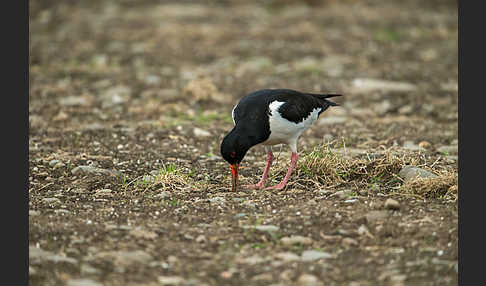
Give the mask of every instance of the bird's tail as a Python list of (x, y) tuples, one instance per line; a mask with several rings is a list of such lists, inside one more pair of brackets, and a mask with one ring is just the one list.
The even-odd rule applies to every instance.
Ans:
[(326, 99), (328, 98), (340, 96), (342, 96), (342, 94), (316, 94), (308, 93), (308, 94), (313, 96), (319, 99), (323, 100), (331, 106), (339, 106), (339, 104), (328, 100)]

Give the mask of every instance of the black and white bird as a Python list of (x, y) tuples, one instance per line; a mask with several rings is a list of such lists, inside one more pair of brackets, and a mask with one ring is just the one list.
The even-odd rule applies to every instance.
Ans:
[(266, 189), (281, 189), (285, 187), (298, 160), (297, 141), (300, 135), (310, 127), (329, 106), (339, 105), (326, 99), (331, 97), (342, 96), (338, 94), (319, 94), (305, 93), (288, 89), (265, 89), (250, 93), (241, 99), (232, 110), (232, 115), (234, 127), (224, 138), (221, 144), (221, 153), (223, 157), (230, 165), (232, 180), (232, 190), (236, 191), (238, 183), (238, 168), (245, 155), (250, 148), (259, 144), (264, 145), (267, 153), (266, 166), (260, 181), (254, 185), (246, 185), (245, 188), (259, 189), (264, 188), (267, 177), (274, 158), (271, 146), (278, 144), (288, 144), (292, 152), (290, 165), (282, 182)]

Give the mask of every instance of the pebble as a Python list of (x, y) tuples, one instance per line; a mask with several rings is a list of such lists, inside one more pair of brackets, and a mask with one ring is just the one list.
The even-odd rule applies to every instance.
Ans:
[(388, 216), (388, 212), (383, 210), (375, 210), (367, 213), (365, 217), (366, 217), (366, 221), (369, 223), (371, 223), (383, 220), (387, 218)]
[(358, 229), (358, 234), (361, 235), (365, 235), (371, 238), (373, 238), (373, 236), (370, 232), (368, 228), (364, 225), (360, 225), (360, 227)]
[(416, 90), (416, 86), (413, 84), (405, 82), (389, 81), (377, 79), (365, 78), (357, 78), (352, 81), (353, 90), (357, 92), (365, 93), (378, 90), (387, 91), (412, 91)]
[(398, 174), (398, 176), (405, 180), (405, 182), (409, 181), (416, 178), (425, 178), (436, 177), (438, 176), (426, 170), (416, 167), (408, 165), (404, 167), (403, 167)]
[(422, 148), (418, 145), (417, 145), (412, 141), (406, 141), (403, 143), (403, 147), (406, 149), (411, 150), (421, 150)]
[(351, 190), (340, 190), (342, 191), (337, 191), (332, 194), (331, 197), (337, 197), (341, 199), (344, 199), (348, 197), (352, 192)]
[(95, 194), (96, 196), (100, 196), (107, 195), (107, 196), (111, 195), (112, 191), (111, 189), (100, 189), (96, 191)]
[(29, 262), (33, 264), (39, 264), (43, 261), (48, 261), (56, 263), (62, 263), (77, 264), (78, 262), (76, 259), (64, 256), (59, 255), (48, 251), (43, 250), (34, 246), (29, 246)]
[(210, 137), (213, 135), (210, 132), (197, 127), (196, 126), (193, 130), (193, 132), (194, 136), (199, 137)]
[(57, 198), (44, 198), (43, 197), (42, 202), (50, 204), (59, 204), (62, 202)]
[(70, 107), (75, 106), (85, 106), (89, 105), (89, 98), (80, 96), (66, 96), (68, 97), (64, 97), (59, 100), (59, 104), (61, 105)]
[(346, 117), (336, 116), (329, 116), (322, 120), (318, 121), (318, 124), (319, 126), (332, 125), (345, 123), (348, 119)]
[(50, 167), (54, 167), (54, 166), (61, 161), (54, 159), (50, 161), (49, 164)]
[(429, 149), (431, 147), (431, 143), (427, 141), (422, 141), (417, 145), (420, 147), (425, 149)]
[(147, 239), (154, 239), (158, 237), (157, 233), (139, 228), (135, 228), (128, 233), (136, 238)]
[(255, 229), (264, 232), (275, 232), (279, 230), (279, 227), (277, 226), (271, 225), (267, 225), (249, 226), (245, 225), (241, 227), (245, 229)]
[(102, 272), (99, 269), (95, 268), (88, 264), (82, 264), (80, 268), (80, 271), (82, 275), (85, 275), (98, 274)]
[(29, 216), (36, 216), (40, 215), (40, 211), (29, 210)]
[(280, 252), (275, 255), (275, 257), (284, 261), (296, 261), (300, 260), (300, 256), (297, 255), (297, 254), (290, 252)]
[(163, 191), (158, 194), (154, 195), (154, 198), (158, 198), (163, 199), (170, 198), (171, 195), (169, 191)]
[(238, 218), (236, 219), (242, 218), (248, 216), (246, 213), (239, 213), (235, 215), (234, 214), (234, 218)]
[(385, 202), (384, 206), (385, 206), (386, 209), (395, 210), (396, 210), (400, 209), (400, 205), (398, 201), (394, 200), (395, 199), (388, 198)]
[(358, 241), (352, 238), (348, 237), (344, 238), (342, 240), (343, 245), (344, 245), (348, 247), (354, 246), (358, 246), (359, 245)]
[(301, 258), (304, 261), (312, 261), (320, 259), (332, 258), (334, 256), (329, 253), (321, 251), (313, 250), (307, 250), (303, 252)]
[(72, 279), (67, 281), (66, 286), (103, 286), (103, 284), (94, 280), (88, 279)]
[(207, 241), (206, 237), (204, 235), (200, 235), (196, 238), (196, 242), (201, 243), (203, 243)]
[(298, 278), (297, 283), (300, 286), (317, 286), (322, 285), (322, 284), (316, 276), (309, 274), (303, 274)]
[(159, 276), (158, 278), (158, 282), (162, 285), (180, 285), (184, 283), (184, 278), (177, 276)]
[(307, 237), (297, 235), (293, 235), (289, 237), (285, 237), (281, 239), (282, 244), (287, 245), (292, 245), (296, 244), (305, 245), (309, 245), (313, 243), (312, 239)]
[(132, 251), (118, 251), (100, 252), (96, 254), (96, 258), (104, 258), (114, 262), (118, 267), (128, 267), (132, 265), (142, 265), (147, 263), (152, 260), (152, 256), (146, 252), (141, 250), (136, 250)]
[(222, 197), (212, 197), (214, 198), (210, 198), (209, 201), (211, 203), (220, 204), (224, 204), (226, 200)]
[(79, 175), (86, 174), (84, 175), (97, 174), (107, 175), (110, 176), (121, 177), (121, 173), (115, 170), (111, 170), (99, 168), (98, 167), (86, 166), (78, 166), (71, 170), (72, 175)]

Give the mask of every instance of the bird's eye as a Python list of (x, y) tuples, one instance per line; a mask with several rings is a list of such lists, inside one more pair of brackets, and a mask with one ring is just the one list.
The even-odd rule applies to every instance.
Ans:
[(237, 155), (236, 154), (234, 150), (232, 153), (231, 151), (230, 157), (233, 158)]

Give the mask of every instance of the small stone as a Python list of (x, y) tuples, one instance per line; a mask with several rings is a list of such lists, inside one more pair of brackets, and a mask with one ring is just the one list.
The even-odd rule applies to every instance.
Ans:
[(224, 279), (230, 279), (233, 275), (234, 274), (230, 271), (224, 271), (220, 273), (220, 277)]
[(170, 198), (171, 194), (169, 191), (163, 191), (158, 194), (154, 195), (154, 198), (160, 199), (158, 198), (163, 199)]
[(281, 252), (276, 254), (275, 257), (284, 261), (296, 261), (300, 260), (300, 257), (298, 255), (291, 252)]
[(158, 235), (154, 232), (146, 230), (139, 228), (135, 228), (128, 233), (136, 238), (147, 239), (154, 239), (158, 237)]
[(379, 79), (363, 78), (358, 78), (353, 80), (352, 84), (353, 88), (356, 92), (365, 93), (378, 90), (387, 91), (412, 91), (416, 90), (416, 86), (413, 84), (405, 82), (389, 81)]
[(348, 237), (344, 238), (342, 240), (343, 245), (348, 246), (346, 247), (357, 246), (359, 245), (358, 241), (355, 240), (355, 239)]
[(112, 192), (112, 190), (110, 189), (100, 189), (95, 192), (95, 196), (110, 196)]
[(337, 191), (332, 194), (331, 197), (337, 197), (341, 199), (345, 199), (346, 198), (352, 193), (351, 190), (340, 190), (342, 191)]
[(71, 170), (72, 175), (87, 175), (100, 174), (110, 176), (120, 177), (121, 179), (121, 173), (117, 171), (113, 170), (104, 169), (90, 166), (78, 166)]
[(80, 96), (66, 96), (68, 97), (64, 97), (60, 98), (59, 102), (60, 104), (61, 105), (69, 107), (78, 106), (85, 106), (89, 105), (90, 101), (90, 97)]
[(210, 132), (197, 127), (196, 126), (193, 130), (194, 136), (199, 137), (209, 137), (213, 135)]
[(303, 252), (301, 258), (304, 261), (312, 261), (322, 259), (331, 258), (334, 256), (329, 253), (321, 251), (311, 250), (307, 250)]
[(292, 235), (294, 236), (286, 237), (282, 238), (281, 240), (282, 244), (287, 245), (292, 245), (297, 244), (304, 245), (308, 245), (312, 244), (312, 239), (307, 237), (296, 235)]
[(205, 236), (204, 235), (200, 235), (196, 238), (196, 242), (201, 243), (205, 243), (207, 240)]
[(403, 143), (403, 147), (410, 150), (420, 150), (421, 148), (412, 141), (408, 140)]
[(234, 218), (238, 219), (241, 218), (248, 216), (246, 213), (236, 213), (238, 214), (234, 215)]
[(120, 251), (98, 252), (95, 256), (96, 258), (105, 259), (112, 261), (115, 265), (121, 269), (135, 265), (139, 265), (147, 263), (152, 260), (152, 256), (144, 251), (140, 250), (136, 250), (132, 251)]
[(387, 218), (388, 216), (388, 215), (387, 211), (379, 210), (375, 210), (367, 213), (365, 217), (366, 217), (366, 221), (369, 223), (371, 223), (383, 220)]
[(345, 122), (349, 120), (345, 117), (337, 116), (326, 116), (328, 117), (324, 117), (324, 119), (318, 121), (318, 125), (323, 126), (329, 125), (333, 125), (345, 123)]
[(399, 113), (402, 114), (407, 115), (412, 113), (414, 109), (415, 108), (411, 105), (405, 105), (401, 107), (398, 110)]
[(40, 211), (29, 210), (29, 216), (36, 216), (40, 215)]
[(53, 167), (58, 163), (61, 161), (54, 159), (49, 162), (49, 166)]
[(72, 279), (67, 281), (66, 286), (103, 286), (103, 284), (94, 280), (88, 279)]
[(68, 114), (67, 114), (61, 110), (56, 116), (54, 116), (53, 120), (56, 121), (61, 121), (65, 120), (69, 118)]
[(57, 198), (44, 198), (43, 197), (42, 202), (50, 204), (59, 204), (62, 202)]
[(268, 232), (270, 233), (275, 232), (279, 230), (279, 227), (277, 226), (271, 225), (267, 225), (249, 226), (245, 225), (241, 227), (245, 229), (255, 229), (264, 232)]
[(267, 232), (275, 232), (279, 230), (279, 228), (278, 226), (270, 225), (258, 225), (260, 226), (257, 226), (254, 228), (260, 231)]
[(184, 279), (182, 277), (176, 276), (159, 276), (158, 278), (158, 282), (163, 285), (181, 285), (184, 283)]
[(322, 284), (316, 276), (309, 274), (303, 274), (298, 278), (297, 283), (300, 286), (317, 286), (322, 285)]
[(431, 143), (427, 141), (422, 141), (417, 145), (422, 148), (427, 149), (431, 148)]
[(403, 167), (397, 175), (406, 181), (408, 181), (417, 178), (437, 177), (438, 176), (426, 170), (416, 167), (408, 165), (404, 167)]
[(220, 204), (224, 204), (226, 200), (224, 199), (226, 198), (220, 197), (212, 197), (214, 198), (210, 198), (209, 201), (211, 203)]
[(395, 210), (396, 210), (400, 209), (400, 205), (398, 201), (394, 200), (395, 199), (388, 198), (385, 202), (384, 206), (385, 206), (386, 209)]
[(80, 271), (82, 275), (87, 275), (98, 274), (102, 272), (99, 269), (95, 268), (88, 264), (82, 264), (80, 268)]
[(365, 225), (360, 225), (360, 227), (358, 229), (358, 234), (361, 235), (365, 235), (371, 238), (375, 237), (373, 236)]

